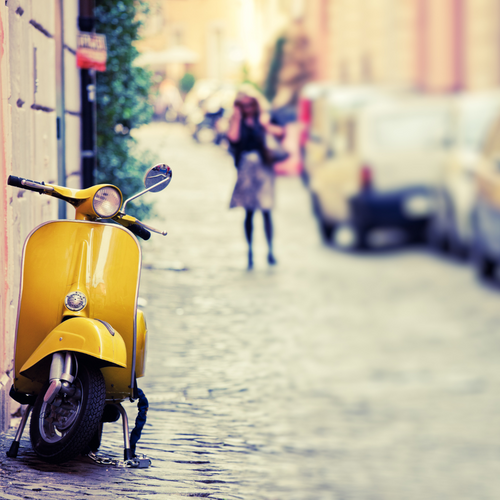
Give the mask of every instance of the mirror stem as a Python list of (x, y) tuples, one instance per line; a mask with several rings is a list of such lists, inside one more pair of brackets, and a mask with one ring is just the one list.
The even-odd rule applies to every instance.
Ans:
[(122, 207), (122, 210), (125, 214), (125, 211), (127, 203), (141, 196), (146, 193), (155, 188), (163, 183), (167, 182), (170, 178), (167, 177), (167, 178), (153, 185), (146, 189), (131, 197), (125, 201)]

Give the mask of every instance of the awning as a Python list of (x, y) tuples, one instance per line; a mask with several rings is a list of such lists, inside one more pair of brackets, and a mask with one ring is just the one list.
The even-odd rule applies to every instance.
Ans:
[(199, 59), (199, 55), (195, 52), (188, 48), (183, 46), (176, 46), (163, 51), (149, 52), (144, 52), (137, 57), (134, 62), (134, 66), (153, 66), (164, 65), (174, 63), (188, 64), (197, 62)]

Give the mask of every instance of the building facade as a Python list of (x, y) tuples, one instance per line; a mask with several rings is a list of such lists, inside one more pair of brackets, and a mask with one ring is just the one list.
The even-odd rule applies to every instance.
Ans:
[(137, 43), (137, 48), (141, 53), (160, 54), (178, 47), (188, 50), (196, 55), (196, 61), (185, 64), (180, 58), (177, 62), (160, 63), (151, 67), (165, 72), (167, 77), (178, 80), (186, 70), (192, 72), (196, 78), (210, 78), (229, 81), (241, 81), (244, 71), (252, 81), (261, 82), (265, 76), (263, 64), (267, 61), (269, 51), (278, 37), (289, 25), (292, 19), (301, 16), (305, 2), (301, 0), (154, 0), (150, 2), (150, 14), (147, 18), (143, 32), (143, 40)]
[(345, 84), (369, 84), (394, 86), (432, 93), (439, 93), (492, 88), (500, 86), (500, 0), (311, 0), (306, 5), (304, 13), (310, 36), (314, 41), (320, 61), (315, 78)]

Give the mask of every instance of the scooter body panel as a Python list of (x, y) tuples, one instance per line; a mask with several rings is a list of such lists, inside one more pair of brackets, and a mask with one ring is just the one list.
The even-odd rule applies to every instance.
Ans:
[[(65, 323), (75, 323), (74, 317), (63, 322), (68, 316), (101, 321), (109, 324), (123, 339), (126, 350), (126, 366), (102, 368), (106, 379), (108, 400), (121, 401), (132, 395), (135, 376), (137, 303), (140, 273), (141, 253), (137, 240), (130, 232), (115, 224), (81, 221), (53, 221), (41, 225), (28, 236), (24, 247), (20, 296), (17, 325), (14, 386), (16, 390), (36, 394), (39, 389), (39, 383), (24, 376), (21, 371), (30, 358), (49, 335), (58, 328), (65, 328)], [(65, 295), (75, 290), (84, 293), (87, 298), (87, 305), (79, 312), (69, 311), (65, 305)], [(59, 337), (51, 336), (46, 351), (56, 348), (51, 344), (59, 342)], [(94, 335), (94, 339), (111, 334), (98, 327), (100, 333)], [(85, 330), (90, 325), (84, 322), (78, 328)], [(79, 335), (78, 331), (69, 331), (69, 335)], [(85, 353), (92, 355), (94, 346)], [(78, 339), (71, 337), (76, 345)]]
[[(45, 363), (39, 363), (55, 352), (68, 351), (87, 355), (93, 358), (95, 363), (99, 366), (112, 366), (126, 368), (127, 350), (123, 339), (120, 334), (109, 326), (98, 320), (87, 318), (72, 318), (58, 325), (42, 342), (20, 369), (20, 374), (26, 378), (42, 383), (48, 380), (50, 359)], [(18, 391), (27, 392), (21, 383)]]
[(137, 337), (136, 360), (136, 374), (137, 378), (143, 377), (145, 374), (145, 368), (147, 340), (147, 328), (144, 314), (141, 310), (137, 310)]

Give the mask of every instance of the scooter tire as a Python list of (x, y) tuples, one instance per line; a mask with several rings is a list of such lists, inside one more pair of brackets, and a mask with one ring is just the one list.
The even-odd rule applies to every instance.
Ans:
[[(88, 451), (90, 441), (95, 434), (100, 424), (105, 403), (106, 389), (104, 378), (99, 368), (87, 365), (81, 360), (74, 383), (80, 390), (80, 395), (72, 398), (66, 404), (66, 408), (74, 408), (76, 403), (78, 409), (72, 412), (70, 410), (66, 412), (63, 406), (58, 407), (44, 404), (44, 396), (49, 386), (48, 381), (38, 396), (32, 413), (30, 425), (30, 437), (33, 449), (39, 458), (46, 462), (56, 464), (66, 462), (79, 455)], [(53, 425), (54, 415), (58, 420), (59, 425)], [(71, 423), (67, 425), (68, 418)]]

